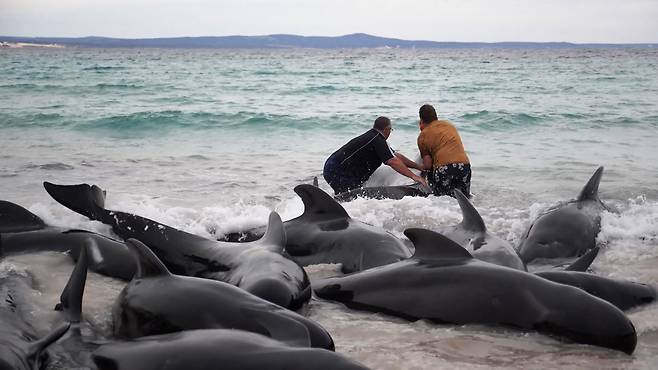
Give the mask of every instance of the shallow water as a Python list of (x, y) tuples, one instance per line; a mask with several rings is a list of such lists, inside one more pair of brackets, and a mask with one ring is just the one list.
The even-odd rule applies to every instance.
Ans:
[[(21, 204), (52, 225), (88, 229), (109, 235), (109, 228), (66, 210), (48, 197), (40, 183), (94, 183), (108, 190), (107, 208), (137, 213), (198, 235), (211, 237), (265, 223), (272, 208), (286, 220), (300, 215), (304, 207), (291, 188), (319, 176), (325, 157), (349, 139), (367, 129), (378, 114), (392, 117), (395, 130), (389, 140), (392, 146), (413, 158), (416, 154), (417, 110), (422, 103), (435, 103), (440, 116), (452, 120), (459, 129), (473, 165), (473, 201), (491, 232), (516, 244), (532, 218), (547, 206), (576, 196), (598, 165), (605, 165), (599, 196), (620, 213), (604, 213), (598, 240), (603, 249), (593, 266), (597, 274), (658, 285), (658, 148), (658, 96), (657, 51), (652, 49), (622, 50), (202, 50), (114, 49), (0, 50), (0, 198)], [(654, 304), (628, 313), (639, 333), (637, 351), (631, 356), (589, 346), (564, 343), (540, 334), (509, 329), (468, 325), (462, 327), (416, 322), (350, 310), (338, 304), (313, 300), (307, 313), (331, 332), (340, 351), (375, 369), (506, 368), (610, 368), (653, 369), (658, 361), (658, 306)], [(344, 205), (351, 217), (388, 229), (400, 237), (407, 227), (437, 228), (461, 221), (459, 208), (453, 199), (431, 197), (382, 200), (359, 199)], [(56, 320), (51, 311), (72, 268), (67, 256), (49, 254), (2, 262), (22, 265), (37, 277), (35, 313)], [(92, 275), (85, 300), (86, 315), (102, 330), (108, 330), (111, 301), (124, 284)], [(404, 184), (406, 179), (384, 169), (374, 176), (372, 184)], [(312, 278), (336, 274), (336, 265), (308, 267)], [(320, 176), (320, 187), (329, 189)]]

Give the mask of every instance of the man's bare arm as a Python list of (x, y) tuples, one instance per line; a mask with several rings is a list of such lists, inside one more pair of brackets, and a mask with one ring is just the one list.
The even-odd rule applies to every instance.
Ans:
[(395, 152), (395, 156), (399, 158), (404, 164), (406, 166), (409, 168), (413, 168), (421, 171), (425, 170), (423, 164), (419, 164), (409, 159), (401, 153), (397, 152)]
[(389, 166), (399, 173), (405, 176), (410, 178), (415, 181), (418, 182), (427, 187), (428, 186), (426, 180), (419, 176), (415, 174), (405, 165), (401, 159), (396, 156), (384, 163)]

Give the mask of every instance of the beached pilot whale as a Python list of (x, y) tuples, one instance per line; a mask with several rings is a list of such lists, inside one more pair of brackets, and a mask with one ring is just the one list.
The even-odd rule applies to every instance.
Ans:
[[(286, 250), (299, 262), (304, 266), (323, 263), (341, 263), (343, 273), (349, 273), (387, 264), (408, 258), (411, 254), (409, 248), (398, 238), (386, 230), (361, 222), (350, 217), (343, 207), (328, 194), (318, 187), (308, 184), (300, 184), (293, 189), (302, 200), (304, 205), (304, 211), (302, 215), (283, 223), (286, 231), (287, 239)], [(226, 236), (230, 240), (255, 240), (262, 234), (262, 227)]]
[(406, 196), (419, 197), (428, 197), (431, 193), (419, 183), (415, 183), (410, 185), (384, 186), (380, 186), (366, 187), (355, 189), (337, 194), (333, 197), (339, 202), (347, 202), (356, 199), (357, 197), (379, 199), (392, 199), (399, 200)]
[(130, 280), (134, 273), (134, 266), (131, 262), (131, 256), (128, 249), (124, 243), (105, 236), (84, 230), (66, 229), (49, 226), (40, 218), (19, 205), (6, 201), (0, 201), (0, 235), (2, 239), (2, 246), (0, 250), (0, 258), (11, 255), (45, 251), (68, 252), (73, 259), (77, 259), (81, 249), (86, 245), (90, 250), (88, 256), (90, 269), (104, 275), (125, 280)]
[(69, 328), (69, 323), (59, 325), (48, 334), (40, 339), (36, 330), (29, 319), (30, 309), (27, 305), (25, 294), (30, 287), (29, 282), (30, 278), (15, 271), (6, 270), (0, 271), (0, 369), (25, 370), (45, 368), (44, 362), (48, 362), (48, 356), (44, 349), (63, 336)]
[(45, 182), (46, 191), (56, 200), (68, 208), (92, 219), (110, 225), (115, 233), (124, 239), (135, 238), (148, 245), (174, 274), (217, 280), (235, 285), (269, 301), (291, 309), (298, 309), (311, 298), (310, 281), (305, 271), (285, 252), (286, 236), (279, 215), (274, 212), (270, 214), (267, 231), (263, 239), (252, 243), (222, 243), (184, 232), (140, 216), (118, 211), (111, 211), (104, 208), (104, 194), (100, 188), (86, 184), (74, 185), (57, 185)]
[(305, 346), (310, 337), (310, 346), (333, 350), (335, 345), (328, 332), (318, 324), (295, 312), (264, 300), (233, 285), (214, 280), (173, 275), (148, 247), (136, 239), (128, 239), (127, 244), (132, 250), (137, 266), (137, 271), (132, 281), (121, 291), (113, 308), (113, 323), (115, 337), (129, 339), (145, 336), (164, 334), (186, 330), (207, 329), (236, 329), (248, 331), (287, 341), (300, 340)]
[(550, 208), (545, 211), (535, 220), (531, 224), (521, 240), (518, 250), (522, 260), (527, 264), (536, 259), (543, 259), (572, 257), (581, 255), (595, 246), (595, 240), (600, 230), (601, 211), (608, 210), (607, 206), (602, 203), (598, 196), (598, 190), (604, 167), (599, 167), (582, 190), (576, 199)]
[(342, 302), (349, 307), (390, 314), (411, 320), (425, 319), (440, 323), (505, 325), (542, 332), (567, 338), (577, 342), (615, 349), (630, 354), (634, 351), (637, 340), (636, 332), (630, 320), (616, 307), (577, 288), (552, 282), (530, 273), (488, 263), (474, 258), (470, 253), (450, 239), (432, 231), (421, 229), (406, 229), (405, 234), (414, 243), (416, 250), (412, 258), (392, 264), (344, 276), (325, 279), (314, 282), (314, 290), (319, 297)]
[(484, 261), (520, 270), (527, 270), (525, 265), (512, 245), (508, 242), (488, 232), (485, 224), (479, 213), (467, 197), (460, 190), (454, 189), (454, 195), (457, 200), (461, 210), (463, 218), (462, 222), (454, 226), (441, 228), (437, 231), (468, 250), (474, 257)]
[(305, 370), (311, 369), (324, 370), (367, 370), (367, 368), (337, 353), (323, 349), (294, 347), (258, 334), (237, 330), (216, 329), (214, 330), (194, 330), (171, 334), (144, 337), (128, 342), (121, 342), (104, 345), (94, 352), (92, 356), (98, 370), (133, 370), (188, 369), (207, 370), (223, 368), (217, 364), (227, 364), (231, 370), (255, 370), (272, 369)]

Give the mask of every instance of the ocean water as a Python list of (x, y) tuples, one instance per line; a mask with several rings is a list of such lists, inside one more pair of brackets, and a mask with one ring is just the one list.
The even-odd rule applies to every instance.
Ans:
[[(284, 220), (298, 216), (304, 208), (292, 188), (320, 176), (320, 187), (330, 190), (320, 175), (325, 158), (345, 142), (368, 129), (376, 117), (383, 114), (392, 118), (394, 130), (388, 142), (411, 159), (417, 156), (417, 110), (424, 102), (434, 104), (440, 117), (451, 120), (458, 128), (473, 165), (472, 198), (490, 231), (516, 244), (530, 221), (546, 206), (575, 197), (598, 166), (605, 166), (599, 197), (620, 212), (604, 214), (598, 240), (603, 249), (593, 266), (597, 274), (658, 285), (658, 49), (548, 50), (404, 50), (400, 49), (298, 50), (66, 49), (0, 49), (0, 199), (21, 204), (53, 225), (89, 229), (109, 235), (109, 228), (73, 213), (52, 201), (42, 188), (43, 180), (58, 183), (95, 183), (108, 191), (107, 208), (137, 213), (198, 235), (211, 237), (265, 223), (270, 210), (277, 210)], [(593, 347), (558, 341), (540, 334), (496, 327), (435, 325), (423, 321), (411, 323), (388, 316), (350, 310), (338, 304), (313, 299), (306, 312), (334, 335), (337, 350), (375, 369), (507, 368), (654, 369), (658, 363), (658, 304), (628, 312), (638, 332), (638, 347), (632, 357)], [(458, 223), (462, 217), (454, 199), (433, 197), (396, 200), (357, 200), (343, 205), (352, 217), (387, 229), (400, 236), (406, 227), (436, 227)], [(35, 280), (35, 307), (51, 309), (73, 265), (60, 255), (47, 254), (3, 260), (0, 267), (29, 270)], [(92, 274), (85, 304), (90, 321), (109, 326), (109, 308), (123, 284)], [(371, 178), (371, 184), (404, 184), (409, 180), (384, 167)], [(308, 266), (312, 279), (339, 273), (336, 265)]]

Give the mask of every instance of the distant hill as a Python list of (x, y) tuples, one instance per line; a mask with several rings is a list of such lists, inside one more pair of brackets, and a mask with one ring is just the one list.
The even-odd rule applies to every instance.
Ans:
[(99, 37), (65, 38), (57, 37), (22, 37), (0, 36), (0, 42), (15, 43), (44, 44), (54, 44), (77, 47), (97, 47), (104, 48), (117, 47), (186, 48), (318, 48), (322, 49), (343, 48), (491, 48), (603, 48), (656, 47), (658, 44), (578, 44), (562, 42), (498, 42), (494, 43), (474, 42), (442, 42), (418, 40), (406, 40), (380, 37), (361, 33), (334, 37), (316, 36), (304, 36), (281, 34), (262, 36), (227, 36), (126, 39)]

